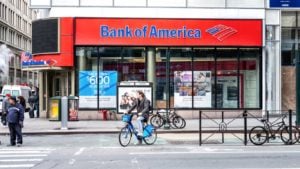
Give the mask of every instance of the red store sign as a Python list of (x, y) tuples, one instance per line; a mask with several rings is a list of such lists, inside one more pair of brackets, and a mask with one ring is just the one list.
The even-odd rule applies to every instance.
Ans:
[(75, 41), (75, 45), (103, 45), (126, 46), (262, 46), (262, 20), (240, 20), (198, 19), (127, 19), (105, 18), (107, 19), (99, 18), (76, 18), (75, 23), (76, 24)]

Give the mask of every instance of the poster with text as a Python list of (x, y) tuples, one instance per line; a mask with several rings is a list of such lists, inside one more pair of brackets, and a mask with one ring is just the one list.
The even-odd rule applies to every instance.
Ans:
[(197, 108), (207, 107), (211, 107), (211, 72), (209, 71), (175, 71), (174, 74), (174, 107), (177, 108), (192, 108), (192, 102), (194, 98), (194, 107)]
[[(97, 76), (97, 71), (80, 71), (79, 74), (79, 107), (82, 108), (97, 108), (97, 96), (99, 93), (99, 107), (102, 108), (116, 108), (116, 92), (117, 88), (118, 76), (116, 71), (102, 71), (98, 73), (99, 77), (98, 79)], [(98, 89), (98, 83), (99, 85), (99, 92)], [(99, 78), (99, 83), (98, 81)]]
[[(151, 86), (119, 86), (118, 89), (118, 113), (123, 113), (128, 110), (136, 103), (137, 99), (137, 91), (141, 91), (144, 92), (145, 95), (148, 100), (150, 100), (152, 106), (152, 90)], [(133, 110), (133, 112), (136, 112), (136, 110)]]

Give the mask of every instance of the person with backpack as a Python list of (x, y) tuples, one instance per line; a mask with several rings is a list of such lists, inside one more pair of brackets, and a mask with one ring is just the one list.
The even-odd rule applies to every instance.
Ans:
[(24, 109), (22, 105), (18, 103), (16, 98), (15, 96), (11, 96), (9, 99), (10, 106), (8, 109), (7, 119), (10, 135), (10, 144), (7, 146), (16, 146), (20, 147), (23, 143), (22, 131), (24, 118)]
[(150, 112), (150, 106), (151, 108), (150, 102), (146, 97), (143, 91), (137, 91), (137, 98), (134, 104), (126, 113), (130, 114), (132, 111), (136, 109), (137, 111), (138, 119), (137, 117), (138, 132), (138, 136), (141, 137), (143, 136), (143, 123), (148, 120)]

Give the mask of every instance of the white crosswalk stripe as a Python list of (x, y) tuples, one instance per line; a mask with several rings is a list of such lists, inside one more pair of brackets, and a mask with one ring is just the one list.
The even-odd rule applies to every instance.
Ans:
[(46, 148), (35, 148), (21, 147), (18, 147), (14, 148), (0, 148), (0, 169), (5, 168), (9, 169), (10, 168), (15, 168), (19, 169), (32, 168), (43, 161), (49, 154), (55, 150), (56, 149)]

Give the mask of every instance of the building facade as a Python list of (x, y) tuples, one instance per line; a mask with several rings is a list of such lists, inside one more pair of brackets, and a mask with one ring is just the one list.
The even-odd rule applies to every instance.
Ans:
[[(104, 108), (116, 108), (121, 98), (125, 99), (126, 94), (120, 95), (117, 91), (110, 93), (105, 91), (105, 85), (111, 86), (124, 81), (146, 81), (153, 83), (153, 95), (152, 104), (154, 108), (176, 108), (183, 114), (190, 117), (195, 117), (198, 109), (213, 110), (234, 110), (249, 109), (257, 111), (266, 110), (280, 110), (282, 105), (281, 92), (282, 85), (281, 66), (281, 10), (269, 8), (269, 1), (259, 0), (250, 1), (246, 0), (237, 1), (233, 0), (135, 0), (107, 0), (103, 1), (81, 0), (64, 1), (60, 0), (44, 1), (31, 0), (31, 7), (41, 9), (46, 18), (33, 22), (33, 55), (36, 62), (46, 60), (44, 67), (40, 67), (40, 97), (42, 104), (41, 108), (45, 116), (49, 116), (47, 112), (49, 99), (54, 96), (73, 95), (79, 96), (80, 118), (98, 118), (98, 111)], [(112, 102), (116, 103), (107, 107)], [(116, 74), (116, 78), (111, 78)]]
[[(31, 45), (32, 41), (31, 39), (32, 27), (31, 22), (37, 18), (37, 14), (36, 11), (29, 8), (29, 2), (26, 0), (0, 0), (0, 36), (1, 56), (6, 62), (2, 63), (9, 65), (9, 71), (2, 76), (0, 85), (2, 86), (6, 84), (15, 85), (23, 85), (36, 86), (38, 85), (37, 72), (35, 71), (30, 71), (22, 70), (21, 63), (21, 55), (23, 51), (31, 52)], [(1, 64), (1, 68), (6, 66)]]

